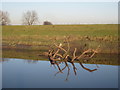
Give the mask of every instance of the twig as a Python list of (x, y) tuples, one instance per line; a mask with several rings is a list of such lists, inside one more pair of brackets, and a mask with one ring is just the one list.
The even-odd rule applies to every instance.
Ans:
[[(53, 54), (53, 59), (56, 55), (60, 50), (59, 47), (58, 49), (54, 55)], [(60, 47), (63, 45), (60, 43), (59, 46)]]
[(76, 47), (73, 53), (73, 57), (71, 61), (71, 62), (75, 61), (73, 60), (76, 59), (76, 54), (75, 56), (77, 49)]

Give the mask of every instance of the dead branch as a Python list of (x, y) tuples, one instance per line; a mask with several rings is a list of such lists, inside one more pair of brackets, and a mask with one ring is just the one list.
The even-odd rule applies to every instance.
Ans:
[(72, 64), (75, 76), (77, 73), (76, 72), (77, 68), (75, 66), (73, 62), (70, 64)]
[(85, 54), (91, 52), (91, 49), (87, 49), (89, 50), (84, 51), (81, 55), (76, 58), (79, 59)]
[(76, 47), (73, 53), (73, 57), (71, 61), (72, 63), (76, 58), (76, 54), (75, 56), (77, 49)]
[(67, 52), (65, 49), (60, 46), (59, 46), (54, 43), (55, 46), (59, 49), (64, 50), (62, 51)]
[(83, 66), (83, 65), (79, 60), (79, 63), (83, 69), (84, 69), (90, 72), (96, 71), (98, 69), (94, 69), (92, 70), (87, 68)]
[[(81, 53), (83, 54), (81, 54), (77, 56), (76, 57), (77, 48), (74, 48), (74, 50), (72, 54), (70, 54), (70, 46), (69, 42), (67, 38), (65, 38), (67, 45), (66, 44), (67, 48), (67, 49), (64, 48), (62, 43), (61, 42), (58, 46), (55, 42), (54, 45), (56, 48), (56, 50), (49, 50), (48, 53), (48, 57), (51, 64), (52, 65), (56, 65), (59, 71), (55, 74), (55, 76), (59, 73), (61, 72), (62, 74), (63, 72), (67, 67), (68, 69), (68, 71), (66, 79), (67, 81), (68, 79), (70, 69), (68, 65), (68, 62), (71, 63), (71, 64), (73, 67), (74, 74), (76, 75), (77, 73), (76, 71), (77, 69), (74, 63), (74, 61), (77, 61), (75, 60), (79, 61), (80, 66), (84, 69), (90, 72), (96, 71), (98, 69), (92, 69), (92, 70), (88, 68), (87, 68), (82, 64), (80, 60), (83, 59), (85, 59), (87, 56), (87, 59), (89, 59), (93, 58), (93, 55), (94, 57), (97, 52), (98, 54), (98, 49), (101, 47), (99, 46), (95, 49), (91, 49), (91, 48), (86, 50)], [(64, 62), (65, 66), (61, 69), (59, 65), (61, 62)], [(63, 52), (61, 55), (61, 51)]]
[(68, 66), (68, 70), (67, 75), (65, 80), (68, 81), (68, 77), (70, 73), (70, 68)]
[[(53, 56), (54, 59), (56, 55), (60, 50), (59, 47), (58, 49)], [(60, 43), (59, 46), (60, 47), (63, 45)]]
[(92, 58), (97, 52), (98, 54), (98, 49), (100, 48), (100, 44), (97, 49), (96, 47), (96, 50), (92, 50), (94, 53), (89, 57)]
[[(68, 68), (68, 65), (66, 61), (65, 63), (65, 67), (64, 67), (60, 70), (63, 71), (67, 66)], [(55, 76), (59, 73), (61, 72), (59, 70), (55, 75)]]
[[(63, 48), (61, 43), (58, 45), (54, 43), (54, 45), (55, 45), (57, 49), (55, 53), (54, 50), (49, 50), (49, 55), (48, 53), (49, 60), (58, 61), (65, 61), (63, 60), (67, 61), (66, 60), (69, 62), (74, 62), (74, 60), (80, 60), (80, 59), (85, 57), (83, 56), (87, 56), (88, 59), (91, 59), (97, 52), (98, 54), (99, 45), (98, 48), (94, 50), (95, 49), (90, 49), (86, 50), (81, 54), (78, 56), (76, 56), (76, 54), (77, 48), (75, 48), (73, 52), (73, 56), (70, 56), (69, 53), (70, 47), (68, 41), (67, 42), (68, 46), (67, 44), (68, 48), (66, 51), (64, 48)], [(59, 53), (61, 51), (59, 50), (64, 51), (64, 54), (63, 55)], [(93, 53), (90, 55), (85, 55), (89, 53)]]

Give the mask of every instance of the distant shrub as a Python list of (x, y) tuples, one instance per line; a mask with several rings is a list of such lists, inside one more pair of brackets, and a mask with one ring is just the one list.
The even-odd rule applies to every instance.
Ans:
[(54, 25), (52, 23), (48, 21), (44, 21), (43, 25)]

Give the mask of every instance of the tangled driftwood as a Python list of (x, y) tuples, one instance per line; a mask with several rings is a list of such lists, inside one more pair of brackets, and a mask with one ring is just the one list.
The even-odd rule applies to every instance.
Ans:
[[(97, 52), (98, 54), (98, 49), (101, 47), (99, 46), (95, 49), (88, 49), (82, 52), (80, 55), (76, 56), (77, 48), (74, 48), (74, 50), (72, 54), (70, 54), (70, 45), (67, 39), (66, 38), (67, 45), (67, 49), (63, 48), (63, 44), (61, 42), (58, 46), (55, 42), (54, 45), (56, 48), (56, 50), (52, 50), (54, 49), (48, 51), (48, 56), (49, 60), (52, 65), (56, 65), (58, 68), (59, 72), (56, 73), (56, 74), (60, 72), (62, 73), (63, 70), (67, 67), (68, 68), (68, 72), (66, 80), (67, 80), (69, 73), (70, 68), (69, 67), (68, 62), (72, 64), (75, 75), (76, 75), (76, 72), (77, 68), (75, 66), (74, 62), (77, 61), (78, 61), (81, 67), (86, 70), (90, 72), (96, 71), (98, 69), (92, 69), (92, 70), (88, 68), (87, 68), (82, 64), (81, 60), (84, 59), (90, 60)], [(59, 65), (61, 64), (59, 63), (64, 63), (65, 65), (65, 67), (61, 69)], [(63, 53), (60, 53), (61, 50)]]

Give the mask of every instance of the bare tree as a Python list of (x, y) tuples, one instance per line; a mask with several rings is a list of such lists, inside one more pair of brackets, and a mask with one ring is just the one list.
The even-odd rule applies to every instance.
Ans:
[(1, 11), (0, 12), (0, 25), (9, 25), (10, 24), (9, 13), (6, 11), (7, 12)]
[(38, 22), (38, 16), (36, 12), (37, 11), (27, 11), (27, 12), (23, 14), (23, 24), (28, 25), (32, 25)]

